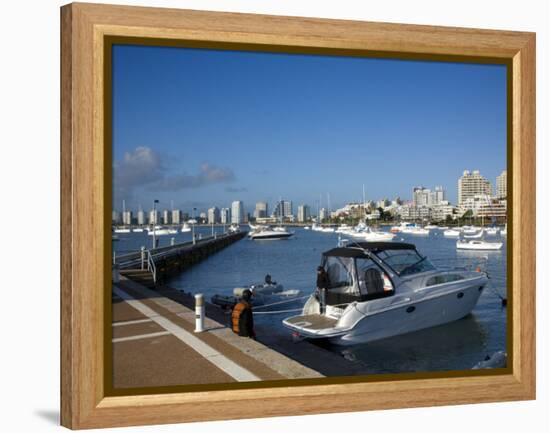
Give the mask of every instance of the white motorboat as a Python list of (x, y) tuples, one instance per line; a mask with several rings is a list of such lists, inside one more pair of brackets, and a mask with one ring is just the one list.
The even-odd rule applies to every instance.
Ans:
[(186, 221), (182, 226), (181, 231), (183, 233), (191, 232), (192, 230), (192, 229)]
[(361, 237), (366, 241), (372, 242), (375, 241), (390, 241), (394, 239), (396, 235), (390, 232), (377, 231), (373, 230), (369, 227), (364, 231), (360, 233)]
[(240, 226), (236, 224), (232, 224), (228, 229), (229, 232), (234, 233), (240, 232)]
[(159, 226), (155, 226), (154, 228), (149, 228), (148, 231), (148, 235), (151, 236), (155, 235), (156, 236), (161, 236), (178, 233), (176, 232), (178, 231)]
[(461, 235), (461, 231), (457, 229), (448, 229), (444, 231), (443, 234), (446, 237), (452, 237), (456, 238), (460, 236)]
[(320, 294), (313, 293), (306, 302), (300, 315), (291, 316), (283, 320), (283, 325), (291, 331), (296, 338), (327, 339), (332, 343), (345, 345), (369, 342), (434, 326), (460, 319), (470, 313), (475, 306), (488, 280), (487, 274), (482, 272), (459, 270), (439, 270), (411, 244), (398, 242), (366, 242), (328, 250), (323, 255), (322, 265), (328, 274), (330, 286)]
[(409, 229), (414, 226), (414, 224), (406, 222), (401, 222), (399, 225), (391, 227), (390, 232), (395, 233), (403, 232), (405, 229), (405, 231)]
[(458, 240), (456, 244), (456, 249), (479, 250), (497, 250), (501, 249), (503, 242), (491, 242), (480, 240)]
[(417, 225), (412, 225), (406, 227), (401, 230), (402, 233), (407, 234), (416, 235), (420, 235), (424, 236), (430, 234), (430, 230), (426, 229)]
[(335, 232), (338, 233), (346, 233), (352, 230), (352, 228), (346, 224), (342, 224), (337, 228), (336, 228)]
[(312, 228), (308, 226), (305, 226), (304, 228), (305, 230), (309, 230)]
[(145, 230), (142, 228), (134, 228), (132, 231), (135, 233), (141, 233)]
[(272, 240), (287, 239), (291, 237), (295, 233), (287, 231), (284, 227), (278, 227), (274, 229), (264, 226), (257, 229), (250, 231), (248, 235), (250, 239), (255, 240)]
[(426, 224), (425, 229), (431, 230), (433, 229), (437, 229), (440, 227), (436, 225), (430, 224), (431, 225), (427, 225)]
[(116, 228), (114, 229), (114, 233), (129, 233), (131, 232), (130, 228), (122, 227), (118, 228)]

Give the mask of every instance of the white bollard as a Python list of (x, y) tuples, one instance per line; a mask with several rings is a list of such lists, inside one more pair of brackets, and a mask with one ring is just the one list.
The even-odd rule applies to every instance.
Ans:
[(203, 294), (195, 294), (195, 317), (196, 319), (195, 332), (204, 332), (204, 324), (205, 308)]

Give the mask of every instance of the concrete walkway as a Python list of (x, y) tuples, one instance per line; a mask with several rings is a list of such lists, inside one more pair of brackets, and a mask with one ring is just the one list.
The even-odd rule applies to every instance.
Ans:
[(240, 337), (218, 322), (207, 318), (205, 322), (206, 332), (194, 333), (195, 314), (193, 310), (160, 294), (130, 280), (122, 278), (113, 288), (113, 386), (117, 388), (181, 385), (192, 384), (206, 384), (323, 377), (323, 375), (251, 339)]

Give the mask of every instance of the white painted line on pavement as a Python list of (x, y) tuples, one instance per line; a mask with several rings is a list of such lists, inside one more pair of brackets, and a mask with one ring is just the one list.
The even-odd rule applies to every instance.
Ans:
[(122, 290), (117, 286), (113, 286), (113, 292), (119, 296), (134, 308), (156, 323), (197, 352), (210, 362), (236, 380), (241, 382), (248, 381), (260, 381), (261, 379), (246, 369), (237, 364), (189, 332), (166, 318), (161, 316), (155, 311), (140, 301), (135, 299), (129, 294)]
[(161, 331), (159, 332), (151, 333), (125, 337), (115, 338), (113, 338), (112, 342), (115, 343), (126, 341), (139, 340), (139, 339), (152, 338), (161, 336), (170, 335), (171, 333), (167, 331)]
[(112, 326), (115, 327), (129, 325), (144, 323), (153, 321), (151, 320), (153, 319), (147, 318), (145, 319), (133, 320), (117, 322), (113, 323)]

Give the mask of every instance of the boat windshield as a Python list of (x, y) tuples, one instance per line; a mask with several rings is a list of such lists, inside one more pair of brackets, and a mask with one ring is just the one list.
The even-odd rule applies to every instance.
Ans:
[(382, 260), (395, 272), (400, 276), (410, 275), (435, 269), (434, 265), (425, 257), (421, 256), (417, 251), (412, 249), (410, 250), (385, 250), (377, 252), (376, 255)]

